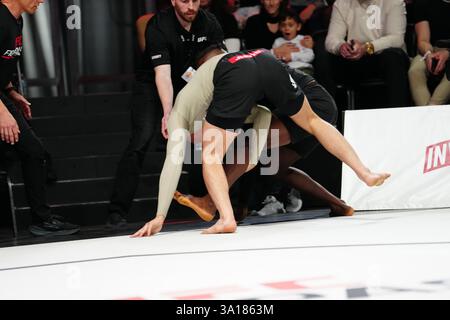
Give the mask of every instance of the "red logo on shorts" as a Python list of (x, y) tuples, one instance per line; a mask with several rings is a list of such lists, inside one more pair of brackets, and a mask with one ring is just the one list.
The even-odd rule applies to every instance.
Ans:
[(448, 140), (437, 144), (431, 145), (426, 148), (426, 153), (424, 169), (424, 173), (426, 173), (439, 169), (450, 166), (450, 140)]
[(233, 64), (243, 59), (249, 59), (259, 55), (266, 51), (265, 49), (257, 49), (259, 50), (250, 51), (246, 54), (242, 54), (234, 56), (228, 59), (228, 61), (232, 64)]

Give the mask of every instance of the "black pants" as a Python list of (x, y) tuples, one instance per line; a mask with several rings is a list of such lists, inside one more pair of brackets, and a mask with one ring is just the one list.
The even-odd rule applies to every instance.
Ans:
[(332, 62), (333, 76), (334, 80), (349, 86), (357, 87), (359, 83), (367, 79), (378, 77), (382, 79), (386, 84), (387, 90), (386, 94), (387, 98), (388, 107), (407, 107), (410, 101), (409, 92), (408, 71), (410, 62), (408, 56), (402, 49), (396, 48), (390, 48), (379, 53), (369, 56), (365, 56), (361, 59), (357, 61), (353, 61), (345, 59), (339, 56), (332, 55)]
[(139, 183), (139, 178), (145, 158), (146, 153), (152, 140), (157, 135), (161, 134), (157, 131), (161, 128), (159, 124), (163, 116), (162, 108), (157, 91), (156, 86), (149, 83), (135, 82), (133, 89), (133, 94), (131, 104), (131, 117), (132, 133), (127, 147), (122, 156), (117, 168), (114, 185), (109, 208), (109, 213), (117, 213), (123, 216), (126, 216), (130, 208)]
[(2, 153), (11, 149), (17, 152), (21, 161), (23, 176), (27, 199), (29, 203), (33, 217), (36, 223), (40, 220), (47, 220), (50, 215), (50, 208), (47, 203), (46, 188), (46, 183), (47, 177), (45, 161), (46, 153), (41, 142), (27, 122), (23, 115), (9, 99), (1, 93), (0, 98), (15, 119), (19, 127), (20, 132), (18, 144), (13, 145), (9, 145), (4, 142), (0, 142)]

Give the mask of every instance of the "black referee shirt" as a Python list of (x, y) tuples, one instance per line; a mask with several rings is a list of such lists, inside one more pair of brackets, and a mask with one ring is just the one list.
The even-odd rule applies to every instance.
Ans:
[(4, 89), (12, 79), (16, 69), (16, 64), (22, 53), (22, 27), (23, 23), (22, 18), (16, 19), (10, 12), (6, 6), (0, 3), (0, 90)]
[(175, 14), (174, 7), (161, 12), (152, 17), (147, 26), (146, 33), (146, 46), (143, 57), (142, 66), (137, 73), (137, 81), (154, 83), (155, 74), (154, 68), (161, 65), (171, 64), (171, 75), (175, 95), (184, 87), (186, 81), (181, 78), (184, 73), (190, 66), (194, 67), (195, 55), (212, 42), (220, 42), (224, 40), (223, 32), (220, 25), (214, 15), (201, 9), (200, 9), (196, 18), (192, 24), (190, 32), (186, 31), (179, 22)]

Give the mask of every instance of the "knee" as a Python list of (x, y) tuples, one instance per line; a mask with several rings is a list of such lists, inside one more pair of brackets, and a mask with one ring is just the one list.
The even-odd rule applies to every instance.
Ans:
[(419, 68), (415, 66), (411, 66), (408, 71), (408, 75), (410, 79), (415, 79), (420, 76), (422, 76), (426, 73), (424, 71)]
[(426, 75), (426, 71), (425, 62), (419, 61), (415, 61), (410, 67), (408, 71), (408, 74), (409, 78), (413, 79)]

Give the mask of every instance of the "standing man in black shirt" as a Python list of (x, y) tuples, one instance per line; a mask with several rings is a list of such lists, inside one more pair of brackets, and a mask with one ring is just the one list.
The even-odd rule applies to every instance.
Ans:
[(200, 0), (171, 0), (172, 8), (160, 12), (151, 18), (147, 26), (145, 38), (146, 45), (143, 55), (143, 61), (141, 69), (137, 73), (135, 92), (140, 91), (144, 97), (145, 101), (141, 102), (134, 101), (132, 107), (132, 136), (119, 164), (109, 210), (109, 216), (106, 223), (108, 227), (117, 228), (126, 224), (125, 217), (129, 210), (138, 185), (140, 174), (147, 149), (157, 127), (156, 119), (162, 108), (161, 133), (167, 139), (167, 121), (173, 105), (174, 98), (187, 82), (186, 78), (194, 64), (195, 56), (209, 43), (223, 41), (223, 32), (217, 20), (212, 14), (200, 9)]
[(17, 63), (22, 54), (22, 30), (23, 24), (22, 13), (34, 14), (43, 0), (1, 0), (0, 5), (0, 139), (0, 152), (5, 152), (6, 149), (11, 148), (18, 152), (21, 160), (26, 193), (36, 225), (30, 226), (30, 231), (36, 235), (66, 235), (75, 233), (79, 231), (79, 226), (64, 222), (62, 217), (52, 215), (46, 199), (46, 180), (45, 151), (40, 141), (26, 120), (31, 119), (31, 105), (15, 88), (12, 84), (13, 73), (15, 72)]

